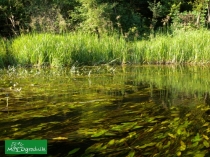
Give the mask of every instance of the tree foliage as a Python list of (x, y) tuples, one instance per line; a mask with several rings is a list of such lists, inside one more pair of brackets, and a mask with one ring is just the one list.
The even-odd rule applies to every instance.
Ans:
[(60, 33), (65, 32), (79, 30), (93, 32), (100, 34), (105, 33), (111, 33), (116, 32), (127, 37), (132, 36), (140, 37), (144, 34), (160, 27), (164, 27), (170, 23), (173, 26), (185, 27), (189, 26), (197, 28), (206, 26), (210, 20), (210, 1), (208, 0), (132, 0), (128, 1), (124, 0), (64, 0), (61, 1), (57, 0), (38, 0), (34, 1), (26, 0), (0, 0), (0, 36), (10, 36), (31, 31)]

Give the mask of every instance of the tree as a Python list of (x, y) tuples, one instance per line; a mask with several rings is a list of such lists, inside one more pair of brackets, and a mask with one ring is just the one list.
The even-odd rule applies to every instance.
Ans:
[(195, 0), (193, 4), (193, 10), (196, 12), (197, 16), (196, 24), (198, 28), (201, 25), (203, 27), (210, 22), (210, 8), (209, 4), (210, 6), (210, 1), (208, 0)]
[(151, 23), (150, 27), (152, 34), (152, 36), (156, 35), (154, 33), (154, 28), (157, 22), (157, 18), (161, 16), (162, 14), (162, 12), (163, 8), (162, 10), (163, 7), (160, 2), (156, 2), (156, 0), (154, 0), (154, 3), (148, 2), (149, 3), (149, 7), (148, 7), (153, 14)]
[(3, 34), (10, 35), (15, 34), (13, 35), (18, 35), (21, 30), (24, 30), (28, 28), (28, 24), (27, 26), (28, 21), (28, 17), (26, 14), (24, 5), (25, 1), (23, 0), (1, 0), (0, 3), (0, 21), (2, 25), (0, 29), (0, 33)]

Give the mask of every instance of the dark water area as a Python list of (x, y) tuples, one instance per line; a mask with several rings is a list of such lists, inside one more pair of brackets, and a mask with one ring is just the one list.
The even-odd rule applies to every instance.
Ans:
[(80, 156), (84, 157), (106, 156), (113, 157), (118, 156), (163, 157), (187, 156), (204, 157), (210, 156), (210, 97), (209, 93), (210, 89), (210, 67), (199, 66), (117, 66), (105, 66), (61, 68), (52, 69), (46, 68), (36, 68), (28, 69), (11, 67), (0, 72), (0, 156), (5, 156), (4, 151), (4, 141), (8, 139), (48, 139), (48, 155), (42, 156)]

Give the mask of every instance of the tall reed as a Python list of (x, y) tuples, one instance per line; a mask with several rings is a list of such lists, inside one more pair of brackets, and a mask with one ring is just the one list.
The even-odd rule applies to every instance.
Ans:
[(77, 61), (82, 64), (93, 65), (99, 63), (105, 63), (109, 62), (114, 59), (119, 58), (119, 62), (122, 62), (124, 55), (126, 51), (126, 43), (123, 39), (119, 38), (119, 39), (115, 36), (110, 37), (105, 35), (100, 39), (95, 35), (80, 33), (72, 33), (68, 34), (61, 35), (47, 34), (36, 34), (24, 35), (19, 37), (15, 39), (12, 45), (13, 53), (18, 63), (23, 64), (36, 64), (40, 65), (46, 63), (48, 63), (53, 66), (58, 66), (62, 65), (67, 66), (72, 64)]
[(7, 53), (6, 43), (5, 39), (4, 39), (0, 37), (0, 67), (4, 67), (6, 61), (6, 57)]
[(75, 32), (61, 35), (49, 34), (33, 34), (23, 35), (13, 40), (12, 47), (12, 54), (19, 64), (35, 64), (40, 65), (48, 63), (53, 66), (68, 66), (77, 62), (81, 65), (94, 65), (104, 63), (108, 63), (114, 60), (118, 63), (130, 62), (136, 64), (158, 64), (181, 63), (202, 64), (209, 63), (210, 57), (209, 53), (210, 47), (210, 31), (204, 30), (197, 30), (195, 31), (187, 31), (189, 32), (181, 31), (177, 32), (171, 35), (157, 35), (156, 37), (149, 40), (145, 40), (132, 42), (126, 42), (124, 38), (116, 35), (110, 36), (103, 34), (99, 39), (97, 35), (79, 32)]
[(171, 35), (164, 36), (160, 35), (147, 41), (140, 41), (135, 43), (135, 48), (134, 52), (135, 56), (131, 59), (135, 62), (148, 63), (199, 63), (209, 63), (210, 57), (209, 53), (210, 47), (210, 31), (206, 30), (197, 30), (195, 31), (180, 31)]

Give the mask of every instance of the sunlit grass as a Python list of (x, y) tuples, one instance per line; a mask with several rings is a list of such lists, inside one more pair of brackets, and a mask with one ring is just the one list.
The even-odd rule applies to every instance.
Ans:
[(12, 54), (16, 60), (17, 63), (23, 65), (41, 65), (45, 64), (53, 66), (71, 66), (76, 62), (80, 65), (96, 65), (109, 63), (114, 60), (118, 64), (124, 63), (141, 64), (181, 64), (185, 63), (189, 64), (204, 64), (209, 63), (210, 58), (209, 54), (210, 46), (210, 32), (206, 30), (197, 30), (195, 31), (187, 31), (189, 32), (180, 31), (170, 35), (157, 35), (156, 37), (149, 40), (145, 40), (132, 42), (126, 42), (124, 38), (116, 35), (108, 36), (103, 34), (99, 39), (97, 35), (78, 32), (60, 35), (50, 34), (30, 34), (17, 37), (12, 43)]
[(181, 31), (177, 32), (172, 35), (165, 36), (159, 35), (156, 37), (148, 41), (142, 41), (138, 42), (133, 46), (135, 47), (134, 54), (135, 54), (132, 59), (133, 62), (138, 63), (138, 62), (143, 63), (151, 64), (158, 63), (162, 63), (166, 64), (173, 63), (188, 63), (192, 64), (197, 63), (202, 64), (209, 63), (210, 55), (209, 57), (210, 44), (209, 46), (210, 38), (210, 32), (206, 30), (199, 30), (195, 31), (187, 31), (189, 32)]
[(23, 64), (33, 64), (41, 65), (45, 63), (48, 63), (53, 66), (67, 66), (71, 65), (76, 62), (82, 65), (92, 65), (109, 62), (115, 59), (119, 58), (118, 63), (122, 61), (126, 48), (126, 42), (122, 39), (118, 39), (115, 37), (109, 37), (104, 35), (100, 40), (96, 35), (77, 33), (72, 33), (70, 34), (61, 35), (45, 34), (34, 34), (21, 36), (15, 39), (12, 45), (14, 58), (15, 57), (18, 63)]
[(6, 53), (6, 44), (5, 40), (0, 37), (0, 67), (3, 67), (5, 65)]

